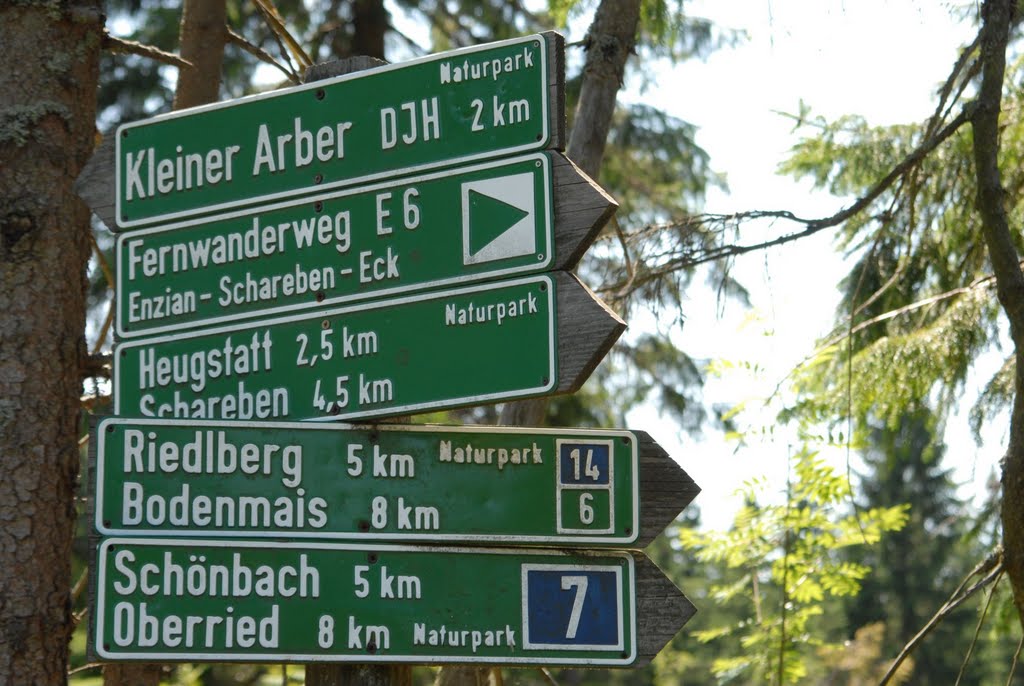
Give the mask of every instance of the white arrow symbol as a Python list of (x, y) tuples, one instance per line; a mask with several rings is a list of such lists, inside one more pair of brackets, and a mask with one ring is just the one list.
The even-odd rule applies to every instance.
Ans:
[(534, 175), (528, 172), (463, 183), (461, 187), (462, 206), (463, 250), (464, 264), (469, 265), (528, 255), (536, 253), (536, 222), (534, 188)]

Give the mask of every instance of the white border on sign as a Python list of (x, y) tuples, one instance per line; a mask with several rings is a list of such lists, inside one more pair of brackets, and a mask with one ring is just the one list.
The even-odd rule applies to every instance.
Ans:
[[(544, 563), (524, 563), (521, 568), (522, 598), (522, 641), (524, 650), (561, 650), (570, 651), (574, 650), (595, 651), (624, 649), (624, 633), (625, 619), (622, 615), (624, 586), (621, 567), (610, 565), (563, 565)], [(616, 624), (616, 641), (615, 645), (603, 644), (561, 644), (532, 642), (529, 638), (529, 612), (528, 571), (572, 572), (576, 571), (613, 572), (616, 578), (616, 607), (620, 610)], [(635, 576), (632, 567), (630, 567), (630, 578)], [(631, 566), (633, 558), (629, 558)], [(636, 615), (634, 610), (630, 615)], [(635, 645), (633, 651), (635, 656)]]
[[(214, 535), (221, 538), (254, 538), (342, 540), (424, 541), (448, 541), (502, 544), (511, 543), (628, 545), (639, 539), (639, 441), (635, 433), (627, 430), (603, 430), (429, 425), (380, 425), (330, 424), (303, 422), (248, 422), (224, 420), (191, 420), (108, 417), (99, 421), (95, 429), (96, 449), (96, 463), (93, 471), (94, 527), (102, 535), (136, 536), (141, 534), (168, 537), (189, 537)], [(349, 429), (404, 433), (427, 433), (502, 434), (517, 435), (538, 434), (559, 436), (592, 442), (630, 438), (629, 458), (632, 476), (631, 501), (631, 536), (613, 536), (578, 535), (570, 536), (503, 536), (415, 533), (325, 532), (235, 531), (217, 531), (193, 529), (168, 530), (142, 527), (124, 528), (104, 525), (107, 432), (104, 427), (125, 425), (145, 427), (186, 427), (198, 429), (277, 429), (293, 431), (344, 431)]]
[[(615, 509), (614, 505), (615, 491), (614, 470), (615, 444), (612, 439), (602, 440), (590, 440), (585, 442), (592, 444), (603, 444), (608, 446), (609, 463), (608, 468), (608, 485), (568, 484), (562, 484), (562, 476), (561, 447), (563, 443), (576, 442), (558, 439), (556, 443), (556, 453), (557, 465), (556, 469), (557, 529), (558, 533), (570, 533), (574, 534), (589, 533), (609, 533), (615, 531)], [(562, 498), (564, 490), (606, 490), (609, 494), (609, 524), (607, 528), (573, 528), (564, 526), (562, 519)], [(636, 525), (632, 529), (636, 531)], [(634, 436), (634, 447), (636, 442)]]
[[(284, 198), (422, 172), (427, 170), (480, 160), (511, 155), (546, 148), (551, 138), (550, 126), (548, 44), (543, 34), (534, 35), (462, 48), (375, 68), (371, 71), (362, 71), (259, 94), (163, 114), (140, 121), (121, 124), (115, 134), (115, 222), (117, 230), (125, 230), (201, 214), (209, 214), (233, 208), (279, 200)], [(348, 178), (315, 186), (248, 198), (187, 210), (156, 215), (139, 220), (122, 222), (121, 181), (121, 141), (125, 131), (169, 120), (280, 97), (304, 91), (329, 87), (347, 81), (427, 63), (454, 59), (478, 52), (504, 48), (528, 42), (538, 42), (540, 57), (538, 71), (545, 84), (541, 88), (542, 129), (540, 141), (502, 149), (408, 167)]]
[[(630, 554), (622, 551), (568, 551), (539, 548), (520, 549), (500, 548), (476, 548), (436, 546), (355, 545), (318, 542), (295, 543), (190, 539), (109, 538), (103, 541), (97, 550), (97, 565), (94, 631), (90, 638), (97, 656), (110, 661), (188, 662), (194, 661), (297, 663), (415, 663), (430, 664), (471, 663), (585, 666), (590, 665), (614, 665), (627, 666), (635, 662), (637, 653), (636, 618), (636, 585), (635, 562)], [(578, 656), (552, 657), (510, 657), (506, 658), (467, 656), (460, 657), (383, 654), (368, 654), (345, 656), (329, 655), (322, 651), (310, 654), (272, 653), (241, 653), (228, 654), (200, 652), (168, 652), (152, 651), (126, 652), (104, 648), (106, 594), (108, 582), (107, 550), (116, 545), (172, 547), (208, 547), (316, 550), (344, 550), (372, 552), (465, 553), (524, 557), (534, 555), (569, 557), (617, 558), (624, 561), (629, 573), (621, 586), (628, 586), (628, 598), (620, 602), (620, 609), (630, 613), (630, 638), (628, 651), (615, 658)], [(564, 570), (570, 565), (553, 565)], [(604, 568), (610, 565), (593, 565)]]
[[(422, 301), (437, 300), (521, 285), (544, 282), (548, 285), (544, 292), (548, 298), (549, 328), (548, 343), (549, 351), (547, 384), (519, 389), (513, 391), (484, 394), (383, 408), (379, 411), (363, 411), (343, 412), (333, 416), (308, 418), (309, 422), (333, 422), (349, 418), (366, 418), (397, 415), (443, 408), (480, 404), (503, 399), (518, 398), (547, 393), (557, 387), (556, 363), (557, 349), (557, 318), (554, 279), (547, 275), (535, 276), (496, 282), (438, 292), (431, 292), (388, 300), (376, 301), (340, 308), (301, 314), (269, 320), (258, 320), (251, 322), (123, 343), (114, 347), (113, 359), (114, 415), (126, 414), (121, 402), (120, 360), (125, 351), (135, 348), (156, 345), (166, 342), (232, 333), (254, 327), (268, 327), (300, 321), (348, 315), (357, 312)], [(133, 411), (130, 415), (139, 416)]]
[[(250, 207), (225, 214), (161, 225), (118, 234), (116, 246), (117, 271), (116, 292), (117, 300), (115, 330), (120, 339), (130, 339), (181, 330), (277, 315), (304, 310), (386, 297), (401, 294), (545, 270), (553, 263), (554, 241), (554, 220), (552, 206), (552, 179), (550, 158), (543, 152), (511, 159), (502, 159), (468, 167), (461, 167), (425, 175), (352, 188), (333, 193), (324, 193), (259, 207)], [(458, 275), (427, 282), (327, 298), (320, 302), (312, 301), (218, 316), (196, 321), (181, 322), (149, 327), (143, 322), (134, 330), (126, 332), (124, 328), (128, 300), (125, 290), (127, 273), (123, 258), (123, 244), (146, 236), (184, 229), (217, 221), (226, 221), (294, 207), (402, 186), (433, 181), (459, 174), (474, 173), (513, 164), (527, 163), (531, 161), (539, 162), (542, 177), (543, 197), (536, 203), (537, 209), (543, 212), (544, 259), (531, 264)]]

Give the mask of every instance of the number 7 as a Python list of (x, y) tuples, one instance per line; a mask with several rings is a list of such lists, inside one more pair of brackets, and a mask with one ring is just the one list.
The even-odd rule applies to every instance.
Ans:
[(577, 632), (588, 585), (588, 577), (582, 576), (563, 576), (561, 579), (561, 590), (567, 590), (576, 589), (573, 605), (566, 633), (566, 639), (574, 639)]

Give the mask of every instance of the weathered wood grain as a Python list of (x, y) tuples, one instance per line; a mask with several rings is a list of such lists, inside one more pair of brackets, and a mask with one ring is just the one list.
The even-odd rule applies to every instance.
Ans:
[(633, 553), (636, 564), (637, 590), (637, 660), (632, 667), (642, 667), (649, 663), (695, 614), (696, 608), (650, 559), (641, 553)]
[(555, 150), (564, 151), (566, 145), (565, 82), (565, 41), (562, 35), (554, 31), (548, 31), (541, 34), (547, 42), (549, 59), (548, 66), (549, 120), (550, 141), (548, 147)]
[(691, 503), (701, 489), (693, 480), (650, 435), (642, 431), (633, 431), (638, 440), (639, 482), (640, 502), (639, 525), (640, 531), (635, 547), (645, 548)]
[(561, 153), (548, 153), (551, 163), (552, 173), (554, 213), (555, 269), (570, 270), (574, 268), (618, 207), (618, 203), (594, 181)]
[(626, 328), (625, 322), (591, 291), (574, 276), (566, 272), (555, 272), (553, 276), (557, 285), (556, 311), (557, 315), (558, 385), (554, 393), (570, 393), (579, 389)]
[(102, 142), (82, 170), (74, 185), (75, 191), (109, 230), (116, 231), (115, 175), (115, 137), (112, 131), (103, 137)]

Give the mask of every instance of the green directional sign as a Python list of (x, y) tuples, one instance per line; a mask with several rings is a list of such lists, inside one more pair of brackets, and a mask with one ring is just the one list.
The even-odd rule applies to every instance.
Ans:
[(201, 419), (341, 419), (384, 415), (543, 393), (556, 388), (555, 285), (550, 276), (537, 277), (401, 298), (254, 323), (120, 344), (114, 355), (115, 413), (119, 415)]
[(93, 653), (101, 659), (123, 661), (351, 662), (482, 663), (499, 664), (630, 665), (638, 659), (636, 572), (633, 557), (625, 553), (567, 553), (551, 550), (480, 549), (238, 541), (110, 538), (97, 549), (95, 603), (91, 612)]
[(577, 390), (624, 328), (624, 324), (572, 276), (556, 273), (398, 298), (294, 316), (123, 343), (114, 349), (113, 375), (115, 414), (126, 416), (192, 419), (345, 419), (394, 415)]
[(442, 167), (549, 147), (560, 123), (560, 97), (552, 105), (551, 92), (561, 93), (560, 36), (549, 33), (458, 50), (223, 103), (174, 112), (120, 127), (116, 135), (116, 223), (121, 230), (336, 188)]
[[(640, 533), (638, 478), (640, 440), (630, 431), (612, 431), (423, 426), (353, 427), (304, 423), (258, 423), (106, 418), (95, 429), (94, 501), (95, 529), (103, 535), (139, 535), (348, 539), (386, 541), (522, 543), (572, 545), (626, 545), (636, 542)], [(653, 538), (668, 522), (661, 520), (644, 538)], [(677, 497), (677, 512), (689, 500)], [(527, 493), (530, 507), (522, 506)]]
[(193, 327), (282, 314), (414, 291), (550, 269), (554, 261), (551, 166), (546, 154), (535, 155), (486, 163), (237, 211), (211, 219), (193, 219), (119, 235), (117, 243), (117, 333), (122, 339), (157, 334)]

